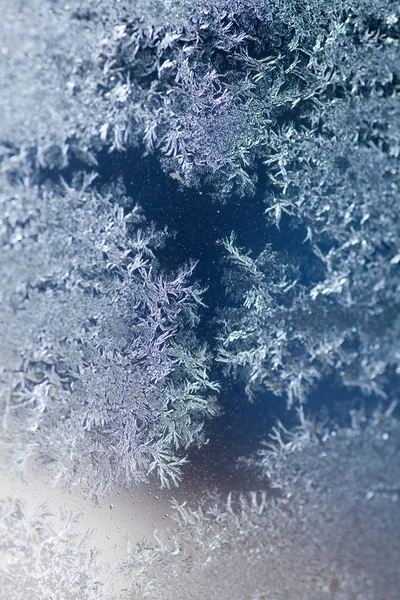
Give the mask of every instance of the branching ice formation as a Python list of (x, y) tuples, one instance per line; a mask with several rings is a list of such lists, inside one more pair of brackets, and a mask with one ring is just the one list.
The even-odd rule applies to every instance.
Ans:
[(163, 275), (155, 263), (155, 256), (166, 235), (145, 224), (138, 207), (125, 216), (114, 194), (103, 196), (93, 190), (92, 177), (85, 176), (76, 188), (65, 184), (33, 186), (27, 176), (22, 183), (7, 186), (3, 178), (0, 228), (2, 245), (0, 266), (1, 278), (1, 419), (4, 443), (18, 464), (23, 465), (32, 453), (50, 465), (55, 476), (72, 485), (79, 484), (91, 493), (103, 493), (117, 484), (127, 485), (142, 480), (152, 472), (157, 474), (162, 486), (178, 483), (185, 450), (193, 443), (202, 444), (204, 419), (217, 413), (213, 394), (219, 386), (208, 380), (208, 352), (196, 343), (191, 331), (196, 323), (201, 290), (187, 281), (195, 266), (191, 263), (172, 276)]
[(186, 503), (174, 507), (176, 530), (166, 539), (158, 534), (156, 545), (141, 544), (131, 550), (123, 570), (131, 574), (133, 583), (128, 596), (130, 600), (149, 598), (156, 600), (203, 598), (210, 600), (246, 599), (313, 600), (373, 600), (380, 597), (395, 599), (398, 592), (399, 578), (397, 563), (400, 550), (398, 532), (393, 530), (393, 523), (398, 523), (400, 464), (398, 460), (399, 424), (388, 412), (376, 411), (368, 419), (359, 412), (356, 426), (338, 429), (316, 428), (304, 419), (295, 432), (280, 432), (255, 460), (258, 470), (280, 491), (274, 495), (260, 491), (223, 498), (209, 495), (192, 508)]
[[(286, 398), (290, 407), (294, 401), (304, 402), (314, 383), (332, 372), (343, 385), (360, 389), (363, 393), (381, 395), (395, 392), (393, 373), (399, 370), (400, 283), (399, 272), (399, 142), (400, 138), (399, 67), (399, 3), (373, 3), (351, 2), (338, 17), (333, 14), (313, 46), (304, 74), (316, 69), (327, 84), (313, 90), (307, 101), (296, 102), (296, 111), (269, 125), (262, 158), (272, 185), (265, 198), (267, 223), (279, 229), (284, 221), (287, 236), (297, 240), (282, 251), (269, 246), (257, 257), (246, 256), (231, 240), (225, 244), (242, 285), (228, 284), (236, 290), (236, 308), (225, 317), (220, 357), (230, 368), (244, 366), (247, 379), (247, 392), (251, 396), (261, 385)], [(285, 78), (285, 83), (290, 90), (290, 81)]]
[(98, 556), (99, 552), (88, 548), (89, 533), (83, 538), (76, 533), (77, 516), (62, 511), (60, 527), (56, 525), (47, 507), (43, 505), (36, 513), (28, 517), (19, 502), (10, 500), (0, 502), (0, 550), (1, 554), (0, 573), (1, 584), (0, 597), (4, 600), (20, 600), (25, 597), (34, 600), (53, 599), (66, 600), (115, 600), (111, 587), (101, 582), (99, 577)]

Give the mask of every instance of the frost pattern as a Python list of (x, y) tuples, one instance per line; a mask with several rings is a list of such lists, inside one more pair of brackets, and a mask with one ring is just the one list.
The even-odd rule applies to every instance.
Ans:
[(291, 433), (276, 429), (270, 444), (257, 459), (257, 468), (277, 489), (274, 493), (261, 491), (238, 495), (231, 494), (225, 499), (210, 494), (193, 509), (186, 503), (174, 505), (176, 531), (166, 539), (157, 533), (157, 545), (141, 544), (131, 549), (123, 570), (132, 576), (132, 587), (127, 596), (130, 600), (204, 599), (211, 600), (276, 600), (373, 600), (377, 598), (397, 600), (399, 585), (398, 558), (400, 550), (398, 530), (400, 499), (399, 461), (393, 460), (393, 453), (398, 453), (399, 423), (388, 414), (377, 411), (368, 419), (361, 414), (355, 415), (352, 428), (336, 430), (316, 426), (303, 416), (297, 430)]
[(400, 323), (399, 192), (400, 188), (399, 167), (400, 116), (399, 89), (399, 21), (384, 17), (386, 10), (398, 11), (399, 3), (373, 3), (368, 6), (355, 2), (353, 10), (330, 22), (324, 35), (317, 40), (308, 64), (328, 75), (330, 85), (312, 96), (311, 105), (298, 105), (298, 113), (271, 127), (262, 159), (271, 184), (265, 195), (267, 226), (285, 231), (285, 247), (269, 245), (257, 256), (240, 248), (233, 238), (223, 242), (236, 272), (227, 276), (228, 289), (233, 291), (234, 308), (223, 317), (220, 358), (231, 370), (243, 365), (250, 397), (262, 386), (287, 397), (289, 406), (295, 401), (303, 402), (314, 384), (329, 373), (334, 373), (339, 382), (369, 394), (385, 395), (390, 387), (395, 392), (394, 371), (400, 371)]
[(62, 511), (60, 528), (53, 525), (50, 513), (44, 504), (32, 517), (27, 517), (20, 502), (8, 500), (0, 502), (0, 575), (1, 583), (0, 596), (1, 600), (20, 600), (24, 598), (31, 600), (109, 600), (115, 599), (110, 587), (99, 580), (97, 563), (98, 551), (88, 549), (88, 535), (83, 538), (76, 533), (77, 516)]
[(29, 456), (35, 454), (52, 468), (54, 475), (70, 485), (79, 484), (92, 493), (103, 493), (116, 484), (130, 485), (155, 472), (162, 486), (178, 483), (187, 447), (204, 442), (203, 421), (217, 412), (214, 396), (219, 387), (209, 380), (207, 372), (209, 360), (207, 350), (196, 342), (193, 332), (198, 320), (197, 309), (201, 302), (201, 290), (187, 281), (196, 265), (189, 264), (173, 275), (164, 275), (156, 265), (155, 254), (167, 235), (145, 224), (138, 207), (126, 215), (116, 201), (122, 199), (110, 194), (102, 196), (93, 189), (91, 176), (86, 176), (72, 188), (66, 184), (33, 186), (28, 176), (23, 182), (9, 187), (3, 178), (0, 227), (1, 239), (1, 404), (2, 437), (17, 463), (23, 466)]
[[(285, 143), (281, 127), (299, 121), (298, 133), (314, 128), (316, 117), (332, 98), (340, 99), (366, 87), (366, 81), (381, 81), (387, 91), (396, 82), (398, 33), (398, 1), (375, 0), (367, 3), (363, 0), (316, 0), (298, 5), (290, 0), (234, 0), (204, 0), (195, 3), (184, 0), (150, 2), (73, 0), (66, 5), (54, 6), (54, 2), (31, 0), (16, 14), (9, 2), (2, 0), (2, 38), (7, 49), (2, 56), (0, 97), (4, 112), (0, 124), (1, 140), (19, 148), (22, 143), (37, 146), (42, 163), (55, 168), (77, 157), (94, 164), (97, 150), (105, 146), (120, 151), (139, 144), (149, 152), (156, 151), (168, 171), (178, 171), (185, 184), (196, 185), (208, 182), (225, 201), (232, 192), (248, 196), (254, 192), (257, 179), (256, 164), (267, 159), (276, 160), (281, 178), (285, 179), (286, 157), (270, 150)], [(23, 23), (32, 23), (32, 29), (27, 30)]]
[[(166, 170), (188, 185), (210, 184), (219, 198), (229, 201), (233, 192), (248, 198), (255, 192), (258, 165), (271, 182), (265, 197), (267, 223), (281, 229), (291, 227), (297, 248), (268, 246), (255, 257), (231, 237), (223, 242), (233, 267), (226, 276), (233, 303), (222, 316), (219, 357), (229, 372), (244, 369), (249, 397), (264, 386), (287, 399), (289, 405), (304, 401), (315, 382), (333, 371), (344, 384), (383, 395), (394, 371), (399, 372), (399, 252), (398, 205), (399, 179), (399, 2), (395, 0), (252, 0), (152, 1), (71, 0), (63, 5), (46, 0), (17, 3), (0, 0), (2, 52), (0, 74), (2, 192), (1, 207), (1, 415), (4, 438), (18, 464), (37, 453), (67, 484), (78, 483), (99, 494), (117, 483), (130, 484), (156, 471), (163, 486), (177, 481), (187, 446), (202, 441), (203, 420), (217, 411), (211, 394), (218, 389), (207, 377), (208, 356), (192, 334), (202, 293), (187, 282), (194, 265), (168, 276), (157, 267), (158, 250), (164, 236), (142, 222), (138, 208), (128, 215), (113, 205), (122, 198), (98, 194), (78, 173), (73, 185), (54, 184), (57, 175), (75, 161), (94, 167), (98, 150), (122, 151), (136, 145), (158, 154)], [(363, 599), (398, 598), (398, 496), (398, 423), (376, 414), (370, 425), (355, 418), (353, 429), (331, 432), (314, 429), (305, 419), (294, 433), (277, 424), (270, 443), (259, 453), (257, 466), (278, 492), (274, 501), (261, 492), (220, 502), (210, 497), (197, 509), (176, 505), (177, 533), (157, 548), (138, 546), (125, 566), (135, 574), (131, 598), (232, 598), (232, 589), (240, 598)], [(15, 527), (7, 515), (6, 537)]]

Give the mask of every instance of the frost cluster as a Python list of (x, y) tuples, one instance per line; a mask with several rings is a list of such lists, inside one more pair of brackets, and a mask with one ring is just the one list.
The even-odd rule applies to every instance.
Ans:
[(225, 499), (210, 494), (193, 507), (185, 503), (174, 505), (175, 531), (167, 538), (158, 533), (157, 545), (141, 544), (131, 550), (123, 570), (131, 575), (133, 583), (127, 597), (131, 600), (146, 598), (157, 600), (197, 598), (212, 600), (250, 599), (255, 600), (374, 600), (378, 598), (396, 600), (400, 583), (398, 568), (400, 545), (398, 534), (400, 463), (392, 458), (398, 451), (400, 433), (398, 421), (386, 414), (376, 412), (368, 419), (361, 414), (355, 415), (353, 426), (347, 429), (332, 430), (320, 428), (304, 420), (295, 432), (275, 431), (269, 447), (262, 451), (256, 462), (264, 479), (269, 478), (278, 488), (276, 493), (257, 491), (241, 495), (231, 494)]
[(6, 160), (0, 202), (1, 277), (0, 306), (1, 364), (0, 397), (2, 437), (15, 462), (23, 466), (31, 454), (48, 464), (55, 476), (72, 485), (79, 484), (92, 493), (103, 493), (116, 484), (130, 485), (155, 472), (163, 486), (178, 482), (186, 449), (193, 443), (202, 444), (204, 420), (217, 412), (213, 394), (219, 387), (210, 381), (207, 372), (209, 361), (206, 349), (197, 343), (193, 333), (198, 319), (197, 309), (201, 302), (201, 290), (188, 282), (195, 265), (190, 263), (174, 274), (162, 274), (155, 257), (166, 235), (145, 223), (138, 207), (125, 215), (117, 191), (102, 195), (93, 188), (92, 177), (85, 175), (70, 185), (66, 183), (34, 185), (28, 172), (22, 181), (7, 184)]
[[(267, 126), (268, 132), (261, 155), (264, 172), (270, 183), (265, 191), (265, 213), (267, 224), (264, 250), (257, 255), (241, 248), (234, 236), (224, 240), (231, 268), (225, 279), (233, 305), (222, 317), (220, 358), (230, 371), (242, 366), (250, 397), (261, 385), (287, 398), (289, 404), (305, 401), (314, 383), (332, 373), (338, 382), (368, 394), (397, 393), (395, 372), (399, 373), (400, 294), (399, 211), (400, 176), (399, 27), (393, 19), (385, 19), (386, 10), (400, 9), (398, 3), (374, 3), (352, 2), (341, 5), (341, 12), (333, 16), (307, 53), (308, 66), (301, 74), (318, 73), (318, 84), (307, 99), (299, 102), (281, 118)], [(298, 74), (305, 49), (300, 44), (296, 51), (300, 62), (292, 70)], [(286, 76), (283, 90), (294, 91), (293, 85)]]
[(44, 505), (33, 515), (28, 516), (19, 502), (9, 500), (0, 502), (0, 577), (1, 581), (0, 596), (1, 600), (20, 600), (24, 598), (32, 600), (111, 600), (115, 598), (109, 585), (105, 585), (99, 580), (98, 557), (99, 551), (88, 549), (88, 536), (82, 537), (76, 533), (77, 515), (61, 512), (61, 525), (55, 525), (53, 516)]

